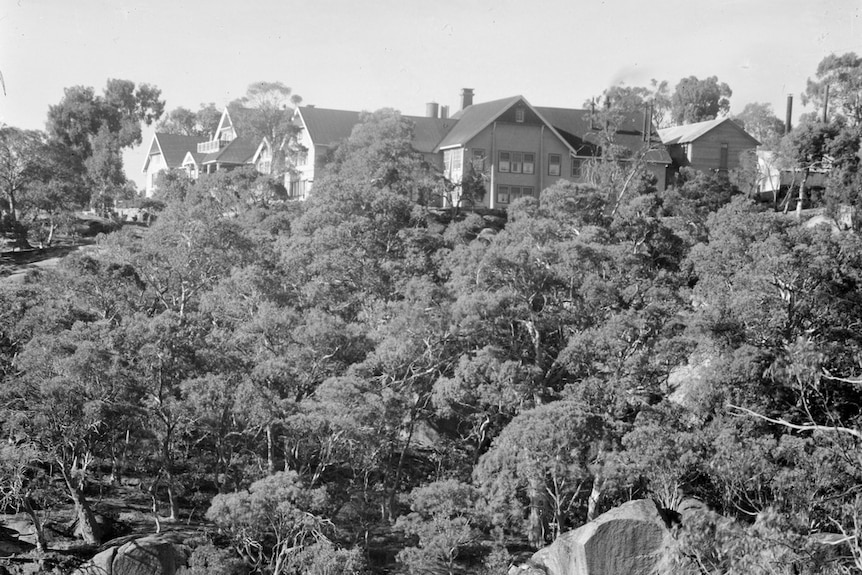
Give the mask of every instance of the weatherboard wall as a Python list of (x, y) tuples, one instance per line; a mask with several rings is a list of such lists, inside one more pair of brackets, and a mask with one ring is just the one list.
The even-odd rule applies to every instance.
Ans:
[[(538, 123), (527, 123), (495, 122), (484, 129), (467, 143), (467, 158), (472, 157), (472, 150), (486, 150), (486, 167), (489, 177), (486, 186), (487, 191), (480, 207), (500, 209), (504, 209), (516, 198), (525, 195), (521, 190), (527, 188), (532, 190), (531, 195), (538, 198), (539, 192), (561, 179), (571, 179), (572, 161), (570, 157), (570, 150), (548, 127)], [(506, 172), (500, 171), (500, 152), (521, 153), (529, 153), (534, 155), (534, 164), (532, 173), (524, 173), (522, 165), (520, 173), (510, 170)], [(559, 157), (561, 161), (559, 176), (548, 174), (548, 159), (551, 154)], [(508, 190), (508, 197), (501, 190)], [(519, 193), (513, 193), (512, 189), (518, 189)]]
[[(727, 122), (719, 125), (702, 136), (682, 147), (682, 151), (685, 155), (685, 160), (689, 166), (702, 171), (713, 171), (722, 169), (733, 170), (740, 167), (740, 154), (753, 150), (757, 147), (748, 135)], [(727, 144), (726, 161), (726, 166), (722, 166), (722, 144)], [(676, 158), (680, 158), (679, 154), (672, 154)]]

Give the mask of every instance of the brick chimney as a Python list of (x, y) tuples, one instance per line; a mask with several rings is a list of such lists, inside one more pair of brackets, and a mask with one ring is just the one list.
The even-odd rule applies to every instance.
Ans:
[(439, 104), (436, 102), (427, 102), (426, 105), (426, 117), (433, 118), (437, 118), (438, 114)]
[(440, 118), (443, 119), (448, 119), (449, 115), (449, 106), (447, 105), (442, 105), (440, 109)]
[(463, 88), (461, 92), (461, 108), (462, 110), (472, 105), (473, 103), (473, 89), (469, 88)]

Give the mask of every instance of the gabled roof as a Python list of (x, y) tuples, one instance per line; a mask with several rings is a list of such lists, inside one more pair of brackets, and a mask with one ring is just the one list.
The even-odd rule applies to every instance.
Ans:
[[(577, 109), (542, 107), (536, 107), (537, 111), (551, 124), (576, 151), (577, 156), (594, 156), (600, 153), (600, 143), (599, 133), (604, 127), (595, 125), (591, 118), (593, 111), (588, 109)], [(655, 138), (649, 143), (644, 141), (643, 114), (636, 112), (618, 113), (614, 136), (614, 143), (635, 152), (643, 151), (648, 145), (653, 148), (646, 151), (645, 158), (648, 162), (671, 164), (671, 158), (663, 146), (654, 147)]]
[(155, 133), (150, 148), (147, 158), (144, 165), (143, 171), (146, 172), (151, 156), (157, 154), (161, 154), (167, 167), (171, 169), (180, 167), (185, 157), (186, 152), (197, 149), (197, 144), (206, 141), (207, 138), (195, 136), (190, 136), (162, 133)]
[(331, 147), (336, 145), (343, 140), (350, 136), (354, 126), (359, 123), (360, 112), (320, 108), (309, 106), (297, 108), (297, 113), (300, 117), (301, 121), (315, 145)]
[(717, 118), (717, 119), (700, 122), (662, 129), (658, 131), (662, 142), (666, 145), (683, 144), (693, 142), (723, 124), (728, 123), (751, 141), (755, 145), (761, 145), (759, 141), (749, 134), (740, 126), (735, 122), (729, 118)]
[(259, 145), (256, 141), (245, 137), (238, 137), (222, 148), (218, 151), (207, 154), (201, 159), (201, 164), (209, 164), (213, 163), (228, 164), (236, 164), (236, 165), (248, 163), (254, 155)]
[(264, 137), (258, 146), (251, 159), (251, 163), (256, 163), (263, 152), (266, 149), (271, 151), (271, 147), (268, 138)]
[(220, 133), (224, 129), (233, 127), (233, 122), (230, 116), (230, 113), (228, 107), (225, 107), (216, 130), (216, 134)]
[(456, 125), (438, 145), (436, 149), (441, 150), (445, 148), (465, 145), (469, 141), (507, 110), (523, 99), (520, 95), (507, 98), (471, 105), (453, 115), (452, 119), (457, 121)]
[(200, 166), (202, 159), (207, 155), (190, 150), (185, 155), (181, 165), (184, 166), (189, 164), (193, 164), (197, 167)]

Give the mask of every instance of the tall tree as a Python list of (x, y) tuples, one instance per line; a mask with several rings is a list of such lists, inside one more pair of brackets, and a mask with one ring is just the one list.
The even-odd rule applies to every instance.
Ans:
[(78, 86), (65, 89), (63, 100), (49, 108), (47, 125), (50, 137), (71, 148), (82, 160), (82, 167), (95, 185), (101, 200), (109, 187), (125, 183), (120, 160), (121, 150), (142, 143), (142, 124), (150, 125), (162, 115), (165, 101), (159, 99), (161, 94), (159, 88), (146, 84), (136, 85), (129, 80), (109, 79), (102, 95), (96, 96), (94, 88)]
[(381, 109), (371, 113), (363, 112), (360, 116), (360, 123), (355, 126), (350, 137), (337, 147), (332, 161), (327, 167), (328, 173), (359, 184), (389, 191), (421, 203), (427, 203), (437, 191), (438, 181), (420, 153), (412, 147), (414, 124), (394, 109)]
[[(285, 154), (299, 130), (298, 126), (292, 122), (293, 111), (302, 100), (301, 96), (292, 93), (292, 89), (281, 82), (258, 81), (249, 85), (245, 96), (229, 104), (232, 118), (240, 135), (253, 138), (257, 141), (267, 138), (273, 149), (273, 173), (281, 174), (285, 168)], [(246, 113), (242, 108), (250, 109), (252, 113)]]
[(827, 105), (826, 98), (828, 89), (828, 101), (827, 120), (836, 115), (843, 115), (853, 127), (862, 127), (862, 58), (854, 52), (849, 52), (841, 55), (831, 54), (823, 59), (818, 65), (815, 75), (816, 79), (808, 79), (806, 89), (803, 95), (803, 103), (812, 102), (822, 113), (823, 107)]
[(621, 84), (613, 86), (605, 90), (599, 99), (588, 102), (587, 105), (606, 105), (605, 102), (609, 103), (611, 108), (627, 113), (638, 112), (643, 112), (647, 104), (652, 104), (653, 122), (659, 128), (666, 127), (670, 119), (671, 97), (668, 82), (651, 79), (649, 86), (628, 86)]
[(733, 115), (733, 120), (740, 124), (747, 132), (761, 142), (762, 146), (768, 149), (775, 149), (784, 131), (784, 121), (777, 117), (773, 112), (771, 104), (765, 103), (752, 102), (746, 104), (741, 113)]
[(197, 115), (193, 111), (183, 107), (178, 107), (166, 113), (164, 117), (156, 124), (156, 132), (190, 136), (203, 136), (204, 134), (199, 128)]
[(195, 112), (185, 107), (178, 107), (166, 113), (156, 126), (156, 131), (172, 134), (191, 136), (210, 137), (214, 134), (222, 115), (222, 110), (217, 109), (214, 103), (200, 105), (199, 110)]
[(0, 129), (0, 192), (5, 204), (4, 208), (13, 220), (18, 220), (22, 196), (39, 181), (44, 179), (46, 175), (44, 170), (43, 153), (45, 146), (45, 137), (43, 133), (5, 126)]
[(732, 91), (728, 85), (723, 82), (719, 83), (718, 78), (713, 76), (701, 80), (694, 76), (690, 76), (680, 80), (676, 86), (671, 99), (673, 123), (684, 124), (714, 119), (722, 114), (726, 114), (729, 110)]

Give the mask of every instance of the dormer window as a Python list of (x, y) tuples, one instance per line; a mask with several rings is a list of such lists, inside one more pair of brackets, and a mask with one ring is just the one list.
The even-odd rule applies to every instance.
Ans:
[(525, 120), (525, 108), (521, 107), (519, 107), (515, 109), (515, 121), (518, 123), (523, 123)]

